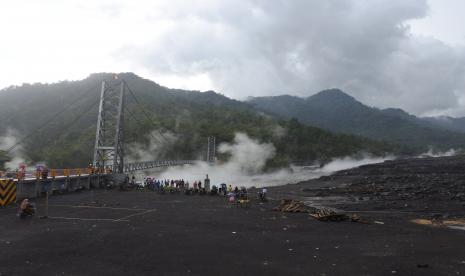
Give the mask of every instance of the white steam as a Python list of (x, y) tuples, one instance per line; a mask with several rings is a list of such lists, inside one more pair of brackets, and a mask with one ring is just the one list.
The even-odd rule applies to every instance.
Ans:
[(248, 175), (259, 173), (264, 168), (266, 161), (274, 156), (276, 152), (275, 147), (271, 143), (261, 144), (257, 141), (250, 138), (245, 133), (236, 133), (233, 144), (222, 143), (218, 148), (218, 152), (231, 154), (231, 157), (228, 163), (222, 165), (226, 171), (245, 173)]
[(458, 154), (458, 151), (452, 148), (445, 152), (434, 150), (431, 146), (428, 151), (419, 155), (418, 157), (422, 158), (429, 157), (441, 157), (454, 156)]
[(337, 171), (344, 170), (364, 165), (368, 164), (379, 163), (383, 162), (387, 160), (392, 160), (396, 158), (393, 156), (379, 157), (375, 157), (368, 155), (364, 155), (363, 159), (358, 159), (351, 157), (347, 157), (335, 159), (327, 164), (321, 168), (314, 171), (320, 173), (324, 175), (332, 173)]
[[(18, 169), (21, 163), (25, 163), (25, 159), (23, 156), (23, 148), (19, 145), (18, 145), (7, 154), (11, 157), (10, 161), (5, 163), (5, 167), (10, 170), (14, 170)], [(18, 133), (15, 130), (11, 129), (7, 129), (6, 134), (6, 135), (0, 137), (0, 150), (2, 150), (6, 151), (17, 144), (18, 140), (16, 137), (19, 137)]]
[(214, 166), (210, 166), (204, 162), (199, 162), (194, 165), (188, 165), (180, 167), (172, 167), (158, 175), (152, 176), (158, 179), (183, 179), (191, 184), (195, 181), (203, 181), (208, 173), (212, 185), (218, 185), (222, 183), (230, 184), (233, 186), (259, 187), (268, 186), (275, 186), (298, 182), (330, 174), (338, 170), (346, 169), (366, 164), (381, 162), (387, 159), (392, 159), (393, 157), (380, 158), (366, 157), (362, 159), (347, 158), (336, 159), (321, 168), (319, 166), (309, 167), (293, 167), (290, 169), (284, 169), (270, 173), (263, 173), (261, 172), (265, 165), (267, 160), (274, 157), (276, 150), (272, 144), (262, 143), (256, 140), (250, 138), (245, 134), (241, 133), (237, 133), (232, 144), (224, 143), (219, 146), (218, 151), (222, 153), (227, 153), (231, 155), (229, 161), (225, 163), (220, 163)]
[(161, 133), (157, 131), (152, 131), (148, 136), (149, 142), (148, 144), (138, 143), (133, 143), (127, 146), (127, 162), (145, 161), (149, 161), (158, 160), (164, 149), (166, 149), (170, 147), (172, 143), (176, 141), (177, 137), (173, 134), (169, 132)]

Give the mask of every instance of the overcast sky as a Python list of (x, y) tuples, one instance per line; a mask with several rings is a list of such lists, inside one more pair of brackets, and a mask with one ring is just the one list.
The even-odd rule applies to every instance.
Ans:
[(340, 88), (366, 104), (379, 107), (398, 107), (418, 115), (443, 115), (465, 116), (465, 18), (462, 14), (465, 9), (465, 1), (461, 0), (221, 0), (214, 1), (174, 0), (159, 1), (70, 0), (19, 0), (0, 2), (0, 87), (30, 82), (51, 82), (81, 79), (95, 72), (134, 72), (168, 87), (201, 90), (211, 89), (237, 99), (255, 96), (288, 94), (308, 96), (327, 88)]

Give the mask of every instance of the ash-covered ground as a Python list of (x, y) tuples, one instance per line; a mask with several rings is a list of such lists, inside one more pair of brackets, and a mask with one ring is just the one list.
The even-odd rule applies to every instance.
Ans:
[(322, 204), (343, 210), (374, 211), (393, 211), (415, 212), (419, 214), (441, 216), (463, 216), (465, 212), (465, 155), (449, 157), (421, 158), (386, 161), (382, 163), (366, 165), (356, 168), (337, 172), (331, 175), (293, 185), (277, 187), (272, 190), (276, 197), (284, 197), (288, 196), (300, 198), (314, 205)]
[[(446, 222), (460, 222), (465, 213), (463, 197), (465, 157), (442, 158), (392, 161), (339, 172), (334, 175), (293, 185), (269, 188), (269, 196), (273, 199), (263, 203), (252, 197), (251, 208), (242, 208), (227, 202), (226, 197), (205, 195), (161, 194), (143, 191), (88, 191), (50, 197), (49, 219), (38, 219), (44, 212), (44, 198), (36, 200), (38, 215), (32, 219), (18, 220), (15, 207), (0, 209), (0, 275), (245, 275), (465, 275), (465, 231)], [(284, 198), (297, 199), (306, 203), (309, 209), (328, 207), (365, 219), (354, 223), (349, 219), (337, 222), (316, 220), (307, 213), (285, 213), (272, 210)]]

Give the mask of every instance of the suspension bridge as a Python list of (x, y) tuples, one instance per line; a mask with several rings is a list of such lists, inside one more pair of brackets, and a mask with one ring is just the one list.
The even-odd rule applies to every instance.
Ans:
[[(125, 113), (137, 120), (135, 116), (125, 107), (126, 97), (131, 96), (141, 112), (151, 122), (151, 117), (134, 92), (123, 79), (119, 80), (116, 75), (111, 84), (107, 81), (102, 81), (100, 87), (100, 95), (98, 103), (98, 114), (92, 165), (85, 168), (47, 169), (48, 175), (37, 169), (32, 175), (20, 169), (15, 176), (7, 177), (0, 175), (0, 206), (10, 203), (18, 196), (29, 197), (39, 196), (45, 190), (50, 191), (61, 190), (70, 191), (81, 189), (99, 188), (106, 182), (111, 181), (117, 185), (125, 181), (127, 174), (140, 170), (147, 170), (155, 168), (193, 164), (201, 160), (150, 160), (134, 162), (126, 162), (124, 131)], [(215, 137), (208, 137), (206, 159), (202, 160), (214, 165), (215, 157)], [(34, 130), (5, 151), (9, 153), (22, 143), (33, 136)], [(60, 117), (71, 106), (67, 106), (53, 116), (53, 120)], [(90, 111), (92, 106), (77, 116), (73, 122), (77, 121), (85, 112)], [(50, 120), (39, 126), (39, 129), (50, 123)], [(159, 132), (161, 139), (166, 139), (163, 134)]]
[[(122, 174), (140, 170), (145, 170), (158, 167), (162, 167), (175, 166), (195, 163), (198, 160), (150, 160), (133, 163), (124, 163), (125, 154), (124, 145), (124, 125), (125, 95), (130, 94), (133, 98), (141, 111), (150, 121), (151, 119), (147, 112), (135, 94), (129, 87), (125, 81), (122, 79), (119, 85), (111, 86), (104, 81), (102, 81), (97, 124), (93, 163), (93, 167), (101, 171), (110, 171), (115, 174)], [(208, 142), (207, 162), (213, 163), (214, 159), (214, 155), (210, 155), (210, 151), (214, 151), (215, 144)], [(159, 136), (165, 139), (161, 132)]]

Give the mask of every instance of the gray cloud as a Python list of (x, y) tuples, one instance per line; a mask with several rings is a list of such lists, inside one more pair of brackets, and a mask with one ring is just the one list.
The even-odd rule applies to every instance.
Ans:
[(274, 1), (264, 0), (237, 1), (190, 1), (188, 5), (183, 1), (168, 5), (158, 6), (157, 19), (168, 23), (169, 28), (162, 35), (143, 45), (128, 45), (117, 54), (119, 58), (136, 61), (151, 72), (182, 75), (207, 74), (218, 91), (232, 97), (241, 99), (250, 96), (289, 94), (307, 96), (327, 88), (338, 87), (365, 103), (379, 107), (399, 107), (416, 114), (440, 114), (465, 115), (465, 52), (463, 48), (453, 47), (432, 38), (415, 36), (410, 32), (408, 20), (425, 17), (428, 13), (427, 0), (316, 0)]

